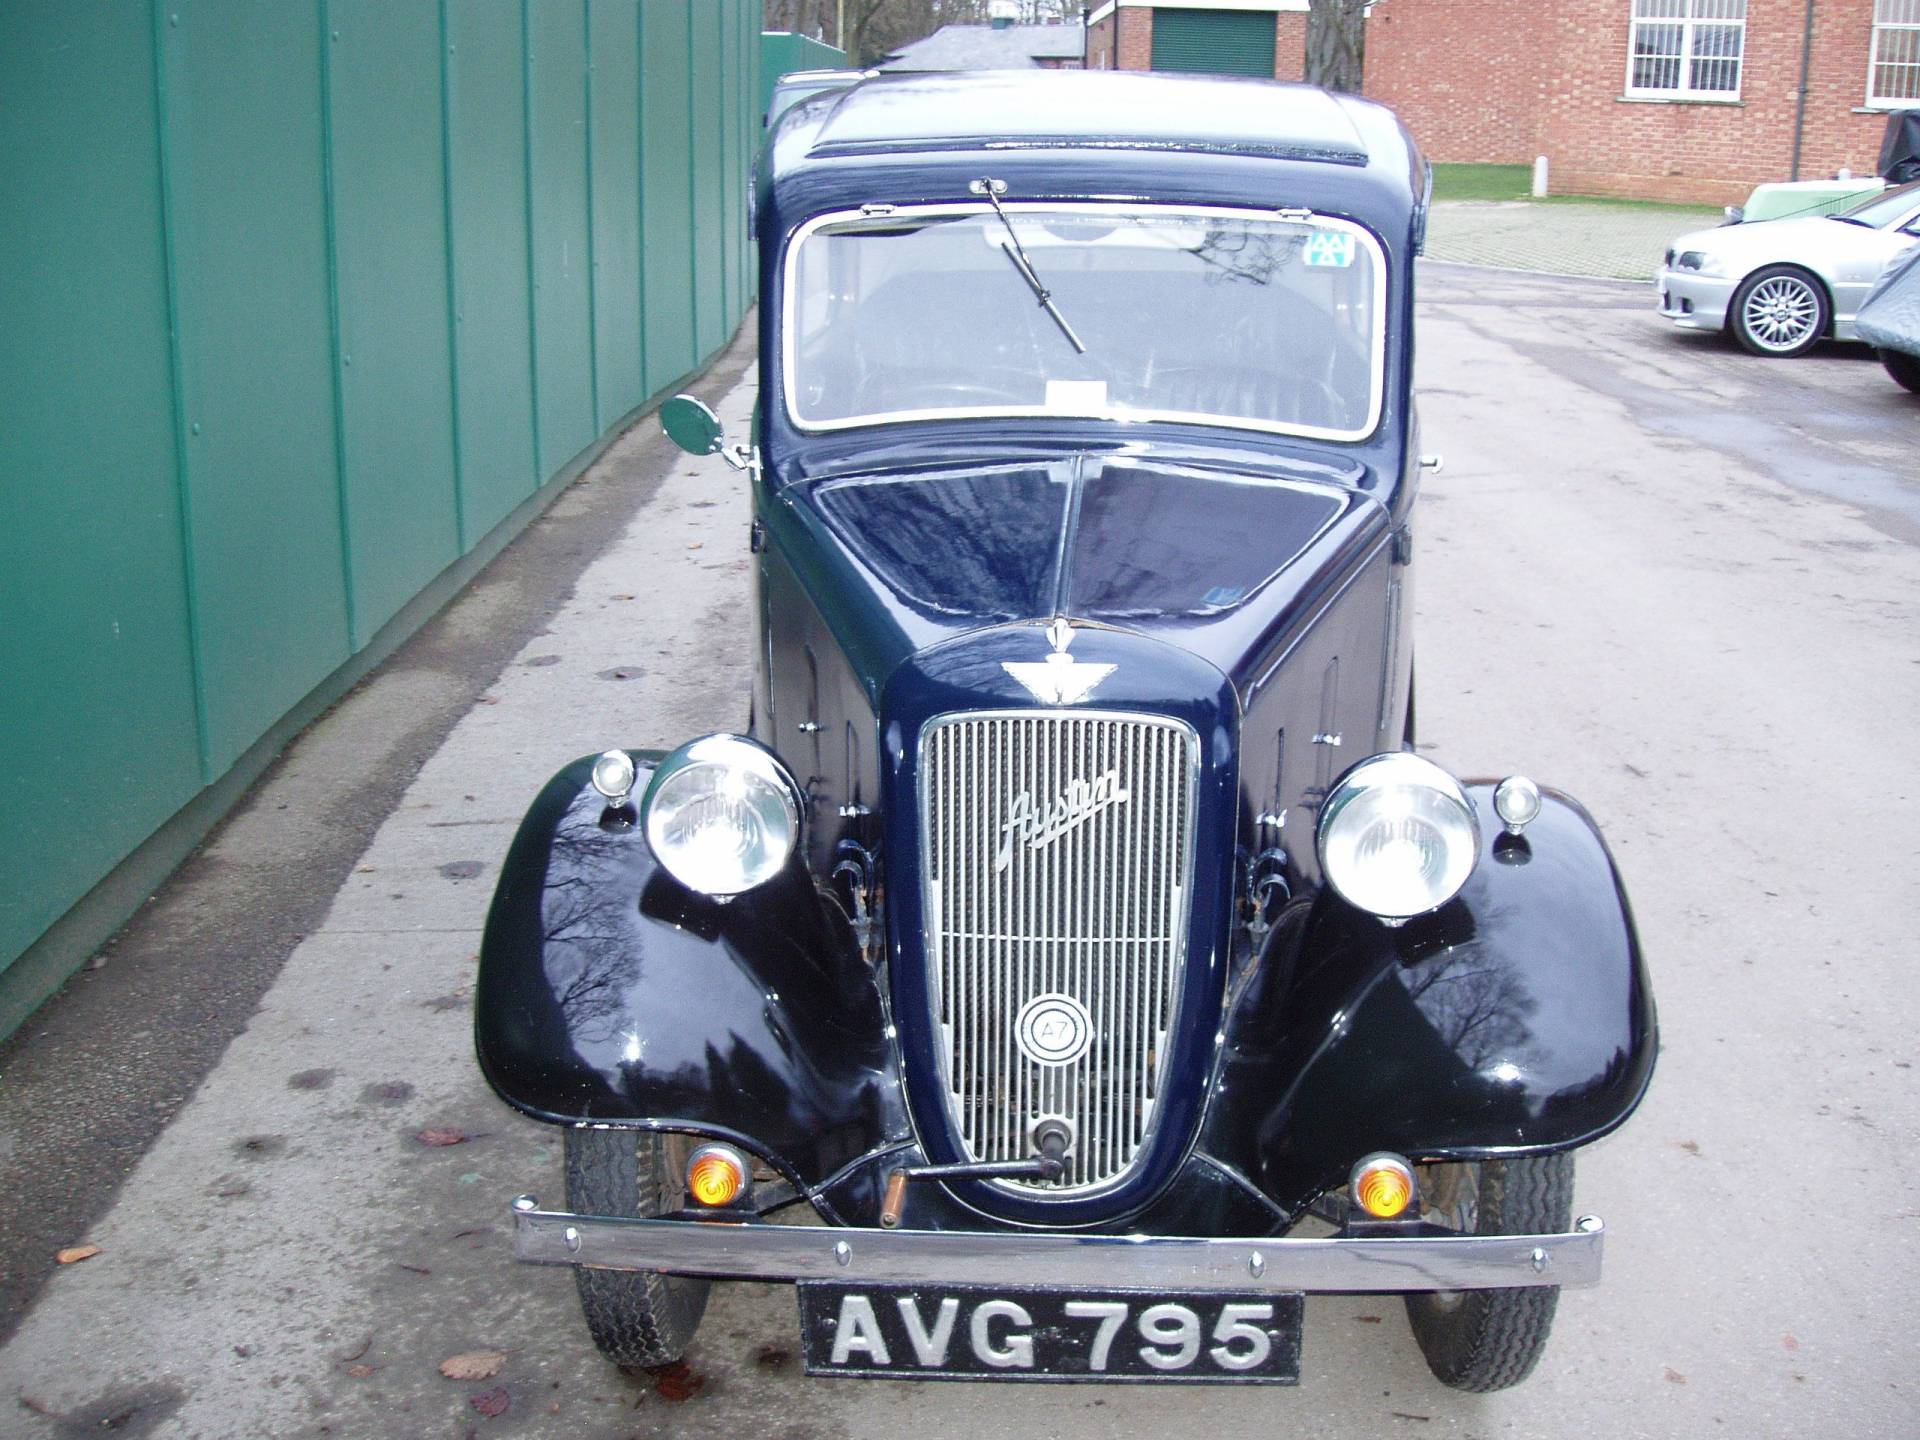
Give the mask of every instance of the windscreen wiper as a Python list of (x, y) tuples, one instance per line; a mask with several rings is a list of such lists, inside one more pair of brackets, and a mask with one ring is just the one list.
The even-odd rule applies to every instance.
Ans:
[(1004, 188), (1004, 182), (984, 178), (970, 182), (969, 189), (975, 193), (984, 195), (1005, 228), (1012, 244), (999, 246), (1033, 292), (1041, 308), (1047, 312), (1077, 353), (1085, 354), (1087, 349), (1053, 301), (1050, 292), (1039, 279), (1016, 232), (998, 199), (998, 191)]

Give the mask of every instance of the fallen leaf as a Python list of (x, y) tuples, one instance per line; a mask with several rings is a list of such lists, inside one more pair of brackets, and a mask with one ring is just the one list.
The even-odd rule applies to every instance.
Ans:
[(58, 1265), (70, 1265), (83, 1261), (101, 1253), (101, 1247), (92, 1243), (60, 1249), (55, 1256)]
[(497, 705), (499, 701), (498, 697), (488, 696), (481, 696), (476, 703), (488, 705)]
[(1687, 1377), (1671, 1367), (1665, 1367), (1665, 1377), (1670, 1383), (1683, 1384), (1687, 1383)]
[(1370, 1324), (1378, 1324), (1382, 1323), (1382, 1318), (1376, 1315), (1361, 1315), (1356, 1317), (1357, 1323)]
[(458, 1353), (442, 1361), (439, 1366), (440, 1373), (448, 1379), (459, 1381), (477, 1381), (491, 1378), (498, 1374), (506, 1359), (504, 1352), (494, 1351)]
[(703, 548), (703, 542), (696, 541), (694, 542), (690, 542), (687, 547), (690, 550), (695, 550)]
[(353, 1378), (368, 1378), (374, 1371), (374, 1367), (363, 1363), (356, 1363), (347, 1367), (346, 1373)]
[(495, 1387), (471, 1397), (469, 1403), (480, 1415), (492, 1418), (505, 1414), (510, 1406), (510, 1396), (503, 1387)]
[(410, 1272), (424, 1276), (432, 1273), (430, 1268), (401, 1262), (396, 1262), (397, 1267)]
[(359, 873), (363, 874), (370, 873), (375, 873), (376, 866), (370, 865), (361, 865), (357, 867), (355, 873)]
[(634, 594), (630, 593), (618, 593), (610, 597), (614, 600), (619, 601), (630, 601), (636, 598)]
[(1788, 1333), (1783, 1336), (1783, 1344), (1786, 1349), (1790, 1351), (1796, 1350), (1800, 1347), (1800, 1343), (1793, 1334)]
[(773, 1370), (781, 1370), (791, 1363), (792, 1353), (789, 1349), (776, 1343), (769, 1343), (761, 1346), (756, 1355), (756, 1362), (763, 1367)]
[(449, 1128), (429, 1127), (417, 1133), (416, 1140), (423, 1145), (430, 1147), (445, 1147), (465, 1143), (471, 1138), (466, 1132)]
[(683, 1402), (692, 1398), (704, 1387), (707, 1378), (695, 1372), (683, 1361), (649, 1369), (654, 1378), (656, 1392), (664, 1399), (673, 1402)]
[(1391, 1414), (1396, 1418), (1407, 1420), (1423, 1422), (1430, 1422), (1432, 1417), (1428, 1415), (1397, 1411), (1392, 1411)]
[(1701, 1148), (1698, 1142), (1693, 1140), (1685, 1140), (1676, 1143), (1680, 1149), (1693, 1156), (1698, 1157), (1702, 1154)]

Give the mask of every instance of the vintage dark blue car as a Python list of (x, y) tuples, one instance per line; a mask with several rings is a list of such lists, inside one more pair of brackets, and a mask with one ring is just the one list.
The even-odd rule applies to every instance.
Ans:
[(1576, 802), (1520, 776), (1464, 784), (1416, 752), (1410, 594), (1421, 458), (1412, 395), (1415, 265), (1427, 216), (1429, 168), (1389, 110), (1304, 86), (1155, 75), (1065, 72), (874, 78), (794, 107), (759, 161), (760, 401), (752, 440), (727, 443), (710, 410), (683, 396), (662, 413), (673, 438), (750, 476), (757, 579), (751, 731), (580, 759), (545, 786), (514, 841), (488, 922), (476, 1001), (479, 1063), (507, 1102), (565, 1130), (567, 1211), (513, 1202), (518, 1257), (576, 1269), (592, 1336), (623, 1367), (673, 1362), (691, 1342), (714, 1279), (796, 1281), (808, 1369), (818, 1374), (1029, 1379), (1296, 1380), (1305, 1292), (1401, 1292), (1434, 1373), (1467, 1390), (1514, 1384), (1539, 1358), (1560, 1288), (1598, 1280), (1601, 1223), (1572, 1215), (1572, 1152), (1622, 1124), (1650, 1082), (1656, 1013), (1625, 893), (1596, 826)]

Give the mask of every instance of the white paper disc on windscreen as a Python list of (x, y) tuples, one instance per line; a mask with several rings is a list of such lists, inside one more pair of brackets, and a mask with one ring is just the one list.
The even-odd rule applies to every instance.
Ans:
[(1046, 386), (1046, 407), (1051, 410), (1075, 414), (1101, 413), (1107, 408), (1107, 386), (1105, 381), (1049, 380)]

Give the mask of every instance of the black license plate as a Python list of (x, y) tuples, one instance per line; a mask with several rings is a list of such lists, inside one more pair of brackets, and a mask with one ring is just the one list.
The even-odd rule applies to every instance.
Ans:
[(917, 1287), (801, 1282), (798, 1289), (806, 1373), (813, 1375), (933, 1379), (1298, 1383), (1304, 1297), (1298, 1293), (1185, 1295), (1143, 1291), (951, 1286)]

